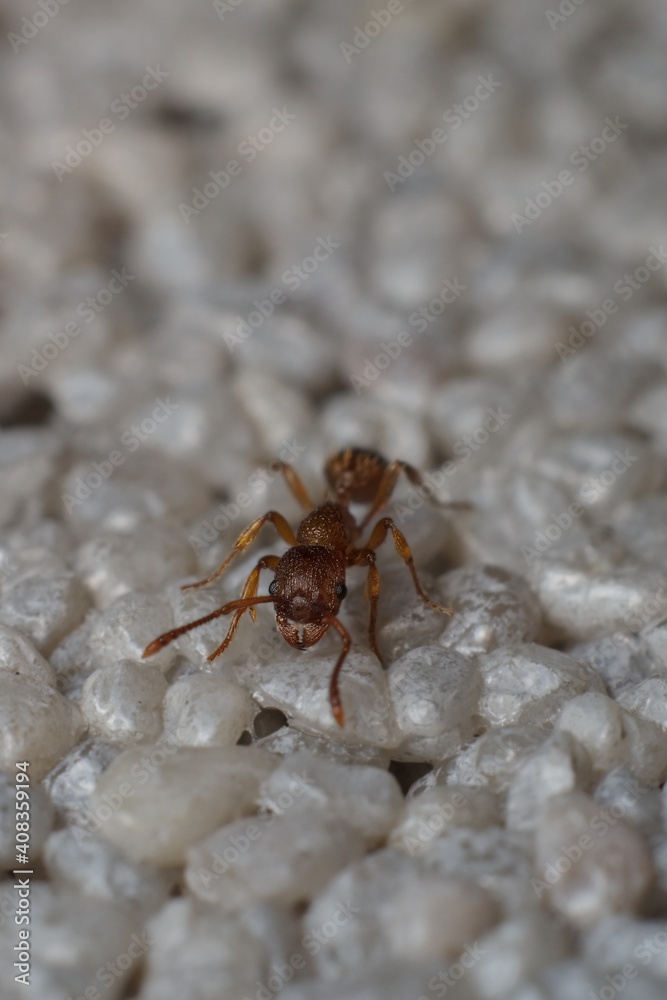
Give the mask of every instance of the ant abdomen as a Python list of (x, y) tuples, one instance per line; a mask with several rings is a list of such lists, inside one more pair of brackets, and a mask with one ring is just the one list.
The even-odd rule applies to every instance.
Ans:
[(370, 449), (348, 448), (335, 454), (328, 459), (325, 465), (325, 476), (336, 498), (348, 502), (365, 504), (373, 501), (388, 464), (386, 459), (378, 453)]

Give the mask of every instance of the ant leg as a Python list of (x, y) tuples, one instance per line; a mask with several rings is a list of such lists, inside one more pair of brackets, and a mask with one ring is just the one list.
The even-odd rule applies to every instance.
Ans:
[(367, 581), (367, 585), (370, 609), (369, 630), (369, 643), (373, 652), (381, 664), (383, 664), (383, 659), (380, 653), (377, 643), (376, 631), (377, 617), (377, 607), (380, 588), (380, 575), (375, 562), (375, 553), (369, 553), (366, 558), (369, 565), (369, 569)]
[(313, 502), (303, 481), (290, 464), (280, 463), (280, 469), (285, 479), (287, 485), (293, 495), (303, 508), (308, 511), (312, 510), (314, 506)]
[(142, 658), (146, 658), (158, 652), (173, 641), (189, 631), (219, 617), (241, 609), (252, 608), (257, 604), (264, 603), (272, 603), (276, 600), (269, 595), (263, 596), (242, 598), (228, 603), (211, 613), (185, 625), (173, 629), (159, 636), (148, 645), (142, 654)]
[(391, 518), (385, 517), (378, 522), (373, 529), (367, 547), (372, 550), (376, 549), (385, 541), (388, 531), (391, 530), (397, 552), (409, 569), (417, 593), (424, 602), (436, 610), (449, 616), (453, 615), (453, 610), (435, 604), (425, 593), (418, 578), (412, 555), (407, 541), (402, 533), (397, 527)]
[(351, 647), (351, 639), (347, 630), (341, 622), (333, 615), (326, 615), (327, 619), (340, 635), (343, 641), (343, 648), (339, 656), (331, 676), (329, 688), (329, 699), (334, 719), (341, 728), (344, 726), (344, 715), (340, 699), (338, 683), (338, 677), (344, 661)]
[(373, 502), (369, 510), (359, 525), (360, 530), (366, 527), (369, 522), (379, 511), (385, 507), (393, 492), (400, 474), (403, 470), (411, 484), (416, 486), (421, 485), (422, 480), (419, 472), (409, 464), (399, 460), (394, 460), (388, 464), (383, 473)]
[(186, 591), (205, 586), (219, 578), (224, 572), (234, 557), (248, 547), (256, 537), (264, 524), (269, 521), (273, 524), (280, 535), (291, 547), (297, 544), (295, 534), (283, 516), (275, 511), (269, 511), (254, 522), (241, 533), (228, 556), (215, 572), (203, 580), (183, 586), (181, 590)]
[(372, 651), (382, 665), (384, 663), (377, 644), (376, 631), (378, 596), (380, 592), (380, 575), (376, 565), (375, 552), (368, 548), (352, 553), (352, 564), (360, 565), (364, 562), (368, 564), (367, 591), (370, 605), (369, 636), (369, 643)]
[[(399, 460), (394, 460), (386, 468), (378, 487), (376, 495), (370, 509), (359, 524), (359, 531), (363, 530), (374, 516), (386, 506), (396, 486), (400, 473), (404, 472), (410, 483), (415, 486), (420, 487), (424, 485), (422, 476), (419, 471), (407, 463)], [(472, 509), (472, 504), (468, 501), (442, 501), (433, 500), (437, 507), (455, 510), (468, 511)]]
[[(267, 567), (275, 572), (281, 557), (269, 555), (261, 558), (250, 574), (245, 584), (241, 595), (242, 599), (255, 597), (257, 592), (261, 570)], [(222, 643), (207, 659), (211, 662), (223, 653), (230, 643), (246, 610), (249, 611), (253, 622), (256, 622), (256, 612), (253, 605), (236, 611), (229, 627), (226, 637)]]

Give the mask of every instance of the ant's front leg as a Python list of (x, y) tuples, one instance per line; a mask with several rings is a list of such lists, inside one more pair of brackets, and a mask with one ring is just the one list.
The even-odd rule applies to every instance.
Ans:
[[(268, 555), (261, 558), (247, 579), (241, 595), (241, 599), (254, 598), (257, 592), (261, 570), (267, 568), (275, 572), (281, 558), (273, 555)], [(219, 647), (206, 658), (211, 662), (223, 653), (230, 643), (246, 610), (250, 613), (253, 622), (257, 621), (255, 607), (251, 605), (236, 611), (230, 624), (225, 638)]]
[(411, 551), (406, 539), (391, 518), (384, 517), (374, 527), (367, 545), (367, 550), (375, 550), (384, 542), (389, 531), (391, 531), (397, 552), (407, 566), (411, 574), (415, 589), (420, 598), (433, 609), (449, 616), (454, 614), (453, 610), (436, 604), (432, 601), (424, 591), (418, 578)]
[(351, 647), (351, 639), (347, 630), (337, 617), (331, 614), (326, 614), (325, 617), (339, 634), (343, 641), (343, 648), (339, 656), (331, 676), (329, 690), (329, 699), (332, 712), (335, 720), (340, 727), (344, 727), (344, 713), (341, 705), (338, 682), (338, 678), (345, 659)]
[(350, 557), (350, 565), (360, 565), (364, 563), (368, 564), (367, 590), (369, 601), (370, 610), (369, 629), (368, 633), (370, 646), (372, 651), (382, 665), (385, 665), (378, 647), (376, 634), (377, 618), (377, 608), (380, 589), (380, 575), (376, 565), (376, 559), (375, 552), (369, 547), (353, 552)]
[(234, 557), (248, 547), (254, 540), (265, 523), (269, 521), (274, 525), (279, 534), (291, 547), (297, 544), (295, 534), (283, 516), (275, 511), (269, 511), (254, 522), (240, 534), (230, 554), (214, 573), (202, 580), (191, 584), (184, 585), (181, 589), (185, 591), (205, 586), (219, 578), (224, 572)]

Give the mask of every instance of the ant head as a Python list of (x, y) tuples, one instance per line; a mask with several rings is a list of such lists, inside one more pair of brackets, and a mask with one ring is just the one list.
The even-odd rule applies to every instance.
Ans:
[(275, 599), (276, 622), (284, 638), (295, 648), (307, 648), (320, 640), (330, 626), (330, 616), (337, 614), (341, 603), (347, 592), (345, 584), (345, 561), (343, 555), (337, 551), (320, 546), (295, 546), (285, 553), (277, 567), (275, 578), (268, 590)]

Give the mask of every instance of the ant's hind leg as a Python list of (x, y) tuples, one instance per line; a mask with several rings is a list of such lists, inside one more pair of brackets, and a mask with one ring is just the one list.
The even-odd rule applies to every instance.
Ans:
[(423, 601), (434, 609), (449, 616), (454, 614), (453, 610), (436, 604), (427, 596), (422, 587), (417, 574), (410, 548), (403, 534), (389, 517), (385, 517), (378, 522), (373, 529), (367, 548), (373, 550), (377, 549), (386, 539), (387, 533), (391, 530), (396, 550), (407, 566), (410, 572), (416, 592)]
[(294, 497), (306, 511), (311, 511), (315, 506), (302, 479), (291, 466), (285, 463), (280, 463), (280, 470), (285, 479), (287, 485)]
[(228, 556), (215, 572), (203, 580), (190, 584), (184, 585), (181, 589), (185, 591), (205, 586), (219, 578), (224, 572), (234, 557), (248, 547), (254, 540), (265, 523), (269, 521), (273, 524), (281, 537), (291, 546), (297, 545), (296, 537), (293, 531), (283, 516), (275, 511), (269, 511), (254, 522), (241, 533)]
[[(376, 495), (370, 508), (359, 525), (359, 529), (363, 530), (377, 513), (385, 507), (393, 492), (400, 474), (404, 472), (410, 483), (417, 487), (424, 487), (423, 477), (419, 471), (409, 464), (395, 459), (386, 468), (378, 487)], [(472, 509), (472, 504), (468, 501), (440, 501), (433, 499), (433, 503), (440, 509), (454, 511), (468, 511)]]
[(399, 460), (394, 460), (388, 464), (383, 473), (371, 506), (360, 524), (360, 529), (364, 528), (376, 514), (386, 506), (396, 486), (397, 481), (401, 472), (405, 472), (410, 483), (416, 486), (421, 485), (422, 481), (420, 473), (409, 464)]

